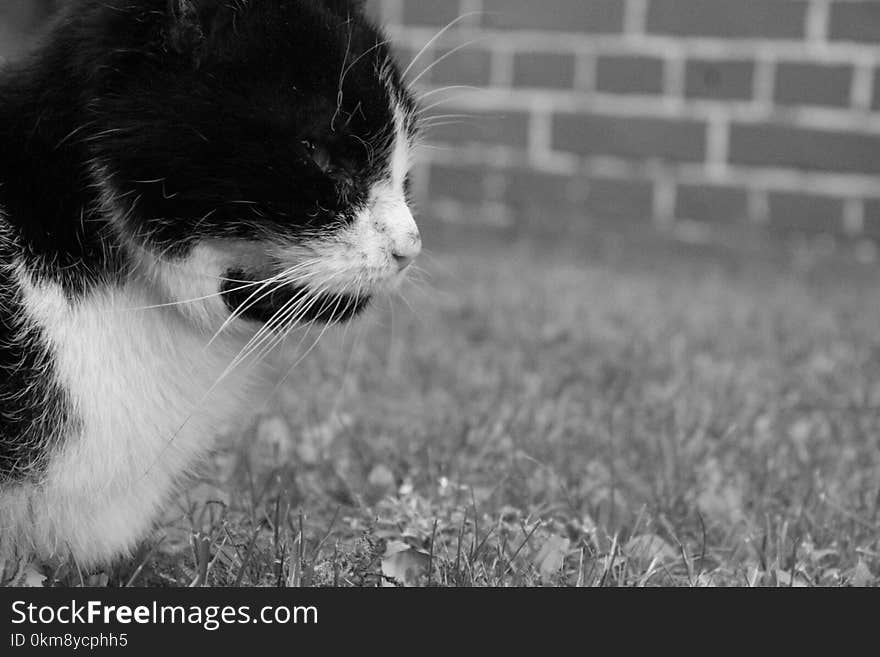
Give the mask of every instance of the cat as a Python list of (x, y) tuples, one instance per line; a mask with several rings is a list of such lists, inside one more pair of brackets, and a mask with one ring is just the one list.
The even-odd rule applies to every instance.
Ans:
[(410, 169), (419, 113), (387, 40), (357, 0), (74, 0), (31, 57), (0, 72), (0, 562), (27, 559), (40, 563), (69, 559), (88, 570), (128, 555), (148, 535), (169, 495), (210, 452), (217, 429), (246, 414), (266, 390), (265, 357), (295, 326), (336, 324), (357, 317), (374, 297), (397, 286), (422, 247), (409, 202)]

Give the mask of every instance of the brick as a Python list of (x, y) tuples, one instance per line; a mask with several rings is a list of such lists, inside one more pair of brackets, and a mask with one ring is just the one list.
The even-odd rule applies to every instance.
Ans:
[(559, 209), (569, 209), (573, 207), (578, 190), (575, 180), (572, 176), (556, 174), (521, 168), (511, 170), (506, 173), (506, 199), (511, 206), (522, 208), (532, 208), (537, 207)]
[(769, 195), (769, 222), (772, 229), (782, 232), (797, 232), (842, 234), (844, 229), (844, 203), (841, 199), (809, 194), (774, 192)]
[(534, 217), (550, 213), (573, 216), (580, 218), (615, 219), (641, 221), (649, 220), (653, 211), (653, 184), (648, 180), (635, 179), (580, 178), (517, 168), (507, 174), (507, 202), (520, 216), (519, 224), (535, 227)]
[(425, 25), (442, 27), (453, 21), (460, 16), (459, 4), (455, 2), (426, 2), (422, 0), (404, 0), (402, 14), (402, 20), (405, 25)]
[(847, 107), (850, 103), (850, 94), (853, 76), (853, 67), (848, 65), (826, 65), (798, 62), (781, 62), (777, 67), (775, 91), (774, 95), (776, 103), (784, 105), (808, 105), (838, 107)]
[(584, 113), (580, 114), (558, 114), (555, 118), (553, 128), (553, 146), (557, 150), (575, 153), (581, 155), (602, 155), (641, 159), (666, 159), (684, 161), (699, 161), (705, 159), (706, 147), (706, 126), (703, 122), (686, 120), (672, 120), (637, 117), (622, 117)]
[(748, 194), (746, 190), (738, 187), (711, 185), (687, 185), (678, 185), (676, 199), (676, 218), (728, 224), (742, 221), (748, 218), (749, 214), (748, 201)]
[(485, 167), (480, 167), (467, 165), (453, 166), (434, 163), (429, 170), (429, 198), (434, 199), (442, 198), (473, 202), (481, 202), (487, 198), (487, 173)]
[(805, 36), (807, 1), (782, 0), (650, 0), (647, 18), (647, 30), (651, 33), (691, 36), (734, 38), (800, 39)]
[(876, 239), (880, 238), (880, 199), (870, 199), (865, 202), (864, 221), (863, 233), (867, 236)]
[(664, 76), (664, 65), (662, 60), (651, 57), (629, 56), (602, 56), (598, 58), (596, 78), (596, 87), (597, 91), (619, 94), (659, 94), (663, 92)]
[(505, 145), (522, 149), (528, 145), (529, 117), (527, 113), (511, 111), (500, 112), (466, 112), (467, 117), (455, 120), (453, 124), (444, 125), (428, 130), (427, 137), (433, 142), (468, 145), (475, 142), (496, 145)]
[(693, 59), (686, 63), (685, 95), (690, 98), (700, 98), (724, 100), (750, 100), (753, 96), (754, 62), (739, 60), (721, 60)]
[(514, 58), (513, 71), (513, 85), (519, 87), (563, 89), (570, 89), (574, 86), (575, 70), (575, 56), (568, 54), (538, 53), (517, 53)]
[(614, 219), (649, 222), (653, 214), (654, 185), (649, 181), (636, 179), (624, 179), (590, 178), (585, 184), (584, 210), (588, 216), (603, 219)]
[(578, 188), (572, 176), (545, 172), (526, 168), (510, 169), (505, 172), (504, 200), (506, 205), (511, 211), (518, 232), (536, 236), (551, 235), (547, 231), (547, 227), (560, 227), (571, 222), (573, 217), (582, 213), (578, 211), (574, 202)]
[(542, 30), (563, 31), (585, 33), (617, 33), (623, 30), (625, 0), (544, 0), (538, 3), (534, 0), (483, 0), (483, 20), (486, 27), (497, 29)]
[(873, 174), (880, 173), (880, 135), (865, 134), (854, 132), (815, 130), (768, 124), (734, 124), (731, 130), (730, 161), (735, 164), (815, 170), (824, 170)]
[(830, 39), (835, 40), (841, 40), (863, 42), (880, 42), (880, 4), (873, 0), (872, 1), (850, 2), (836, 2), (832, 5), (830, 23)]
[(426, 62), (425, 66), (431, 66), (430, 72), (425, 76), (434, 84), (448, 84), (482, 86), (488, 86), (491, 78), (491, 56), (489, 52), (481, 49), (469, 47), (453, 52), (453, 49), (441, 49), (436, 52), (434, 62)]

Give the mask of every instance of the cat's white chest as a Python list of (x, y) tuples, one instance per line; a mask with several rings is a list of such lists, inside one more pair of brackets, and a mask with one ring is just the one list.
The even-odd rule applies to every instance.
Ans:
[(174, 484), (206, 456), (219, 429), (247, 415), (257, 385), (247, 364), (229, 374), (226, 370), (241, 343), (240, 336), (219, 339), (207, 346), (211, 336), (194, 329), (173, 307), (142, 309), (157, 301), (134, 282), (117, 289), (110, 287), (71, 304), (56, 285), (26, 286), (26, 306), (42, 327), (52, 353), (56, 379), (67, 394), (71, 417), (64, 429), (61, 451), (52, 457), (43, 485), (31, 492), (37, 542), (99, 561), (118, 552), (121, 545), (133, 546), (149, 527)]

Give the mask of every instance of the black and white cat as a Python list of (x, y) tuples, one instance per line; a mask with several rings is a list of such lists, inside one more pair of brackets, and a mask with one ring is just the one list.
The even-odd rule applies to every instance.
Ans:
[(145, 536), (174, 487), (209, 452), (217, 428), (249, 411), (265, 377), (252, 364), (295, 326), (310, 322), (333, 323), (355, 317), (375, 295), (394, 287), (420, 249), (420, 236), (407, 202), (408, 172), (418, 113), (382, 33), (366, 19), (357, 0), (75, 0), (33, 57), (0, 75), (0, 559), (73, 559), (82, 567), (98, 566), (128, 552)]

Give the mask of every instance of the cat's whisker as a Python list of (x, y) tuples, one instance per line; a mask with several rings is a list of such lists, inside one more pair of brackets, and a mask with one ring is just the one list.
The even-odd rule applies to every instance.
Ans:
[(413, 276), (406, 282), (405, 286), (409, 289), (413, 290), (421, 294), (426, 294), (435, 289), (433, 285), (425, 277), (421, 276), (417, 277)]
[[(442, 288), (437, 286), (433, 281), (436, 277), (435, 273), (423, 267), (416, 265), (412, 265), (411, 270), (413, 275), (407, 281), (413, 284), (413, 289), (421, 294), (427, 295), (429, 294), (434, 298), (440, 296), (451, 299), (452, 295), (447, 291)], [(430, 262), (432, 269), (437, 269), (441, 270), (443, 274), (452, 278), (457, 282), (462, 283), (464, 279), (450, 267), (441, 261), (429, 251), (423, 251), (422, 257)]]
[(323, 297), (327, 290), (325, 287), (320, 287), (315, 293), (311, 295), (296, 308), (288, 313), (288, 315), (285, 319), (285, 325), (279, 330), (278, 343), (280, 344), (286, 341), (289, 336), (298, 328), (303, 328), (304, 332), (298, 343), (292, 350), (294, 354), (302, 345), (308, 337), (312, 329), (317, 323), (313, 320), (300, 325), (301, 319), (311, 312), (315, 306)]
[(470, 97), (477, 92), (472, 92), (453, 94), (434, 101), (426, 106), (420, 106), (414, 114), (422, 120), (428, 118), (432, 118), (428, 114), (431, 110), (454, 102), (461, 99)]
[[(218, 382), (224, 380), (228, 375), (239, 367), (243, 363), (251, 359), (255, 365), (261, 358), (251, 358), (260, 348), (264, 342), (272, 340), (276, 326), (280, 325), (280, 320), (276, 315), (263, 325), (260, 329), (248, 342), (228, 365), (218, 378)], [(295, 305), (298, 300), (294, 299), (289, 302), (290, 305)], [(287, 310), (285, 306), (282, 310)]]
[(366, 140), (358, 136), (354, 135), (354, 139), (363, 145), (367, 154), (367, 158), (371, 165), (375, 162), (375, 147)]
[[(412, 294), (421, 300), (426, 299), (430, 300), (435, 298), (436, 300), (439, 295), (435, 292), (421, 287), (415, 286), (410, 290)], [(424, 313), (425, 312), (416, 310), (417, 306), (408, 298), (404, 296), (404, 301), (409, 305), (414, 312), (414, 315), (419, 319), (422, 326), (428, 325), (423, 321)]]
[[(230, 370), (235, 369), (239, 363), (250, 358), (254, 353), (261, 352), (253, 361), (258, 362), (274, 348), (276, 331), (281, 329), (287, 322), (287, 317), (301, 314), (308, 311), (307, 305), (314, 295), (307, 289), (303, 289), (277, 311), (273, 315), (260, 329), (257, 333), (245, 346), (229, 366)], [(270, 348), (261, 350), (267, 342)]]
[(343, 90), (347, 64), (351, 49), (353, 34), (353, 28), (350, 16), (347, 22), (349, 29), (347, 43), (339, 79), (337, 94), (337, 103), (336, 110), (331, 119), (330, 125), (331, 131), (335, 132), (335, 122), (342, 110), (344, 99)]
[(485, 88), (473, 85), (449, 85), (428, 90), (424, 92), (418, 97), (416, 102), (420, 104), (425, 100), (430, 97), (441, 93), (445, 93), (456, 90), (464, 89), (470, 92), (478, 92), (485, 91)]
[(258, 288), (233, 311), (216, 331), (205, 347), (205, 349), (210, 348), (223, 332), (235, 322), (255, 304), (283, 287), (283, 283), (279, 274), (261, 282)]
[(418, 274), (430, 278), (433, 276), (427, 269), (415, 263), (410, 266), (409, 271), (412, 273)]
[[(447, 119), (478, 119), (484, 117), (481, 115), (477, 115), (470, 113), (458, 112), (456, 113), (435, 114), (427, 116), (420, 120), (420, 124), (431, 123), (429, 122)], [(489, 117), (493, 119), (497, 117)]]
[(395, 331), (396, 325), (394, 309), (394, 302), (393, 297), (389, 295), (387, 298), (389, 307), (390, 324), (389, 335), (389, 339), (386, 364), (386, 369), (390, 371), (394, 361)]
[[(322, 297), (325, 292), (325, 288), (322, 288), (302, 305), (289, 311), (286, 318), (279, 322), (279, 328), (275, 336), (269, 336), (270, 340), (268, 344), (263, 349), (261, 353), (254, 358), (255, 362), (261, 361), (278, 346), (284, 343), (289, 335), (298, 325), (299, 319), (311, 310), (314, 306)], [(316, 323), (312, 321), (305, 326), (306, 331), (298, 344), (293, 351), (297, 351), (307, 337), (311, 328)], [(323, 312), (324, 308), (327, 304), (326, 299), (318, 313)]]
[[(223, 331), (236, 321), (253, 306), (287, 285), (292, 285), (307, 279), (308, 275), (296, 276), (291, 275), (307, 270), (317, 262), (316, 258), (299, 264), (261, 282), (260, 287), (235, 309), (217, 331), (207, 345), (209, 348)], [(278, 286), (270, 287), (274, 283), (280, 282)]]
[(298, 303), (308, 297), (310, 293), (307, 287), (299, 290), (277, 310), (273, 314), (268, 320), (263, 323), (254, 335), (241, 349), (238, 356), (233, 361), (231, 366), (235, 365), (239, 359), (244, 359), (251, 350), (255, 348), (266, 336), (270, 335), (276, 326), (281, 323), (281, 319), (284, 313), (290, 308), (295, 308)]
[(236, 292), (256, 286), (261, 284), (261, 281), (253, 282), (248, 282), (240, 281), (244, 284), (237, 287), (225, 290), (195, 298), (147, 306), (133, 307), (127, 307), (119, 309), (110, 309), (109, 312), (137, 312), (189, 305), (223, 296), (230, 292)]
[(448, 121), (433, 123), (422, 127), (426, 131), (428, 131), (449, 126), (458, 126), (469, 125), (467, 122), (458, 120), (460, 121)]
[[(239, 319), (252, 308), (266, 297), (270, 297), (277, 292), (283, 289), (287, 284), (283, 280), (267, 287), (265, 292), (251, 302), (246, 301), (238, 306), (231, 314), (229, 319), (224, 323), (226, 326), (230, 325), (230, 319), (235, 320)], [(258, 339), (263, 332), (269, 330), (265, 323), (259, 329), (254, 337), (243, 347), (242, 352), (246, 351), (254, 340)], [(221, 327), (207, 345), (209, 348), (217, 339), (223, 331), (225, 327)]]
[[(299, 357), (287, 371), (275, 387), (269, 397), (270, 398), (274, 396), (286, 382), (289, 377), (292, 373), (299, 365), (316, 347), (325, 333), (333, 323), (338, 305), (342, 298), (342, 295), (337, 295), (339, 299), (337, 306), (331, 314), (329, 321), (323, 327), (321, 331), (310, 347)], [(318, 312), (323, 312), (323, 308)]]
[(133, 131), (133, 128), (112, 128), (94, 134), (81, 140), (80, 143), (89, 143), (102, 140), (103, 138), (113, 134), (119, 134)]
[[(234, 369), (240, 361), (245, 360), (258, 351), (263, 343), (269, 340), (270, 348), (262, 352), (262, 355), (255, 359), (256, 363), (274, 348), (273, 334), (278, 327), (283, 327), (288, 321), (292, 324), (298, 322), (298, 316), (304, 315), (319, 298), (330, 279), (329, 277), (319, 285), (316, 293), (305, 287), (295, 297), (283, 305), (257, 333), (240, 352), (229, 368)], [(311, 303), (305, 307), (311, 297)]]
[(60, 140), (55, 146), (56, 151), (60, 149), (63, 145), (73, 137), (83, 131), (96, 124), (98, 121), (89, 121), (73, 130)]
[[(302, 318), (313, 310), (315, 306), (319, 301), (323, 300), (322, 305), (315, 314), (319, 315), (324, 312), (327, 301), (326, 296), (331, 290), (330, 281), (334, 277), (330, 276), (321, 284), (317, 285), (315, 289), (311, 292), (311, 299), (304, 303), (308, 304), (289, 313), (285, 320), (288, 332), (297, 326)], [(309, 324), (314, 324), (317, 320), (312, 320)]]
[(340, 87), (344, 85), (344, 81), (349, 72), (366, 56), (382, 47), (391, 43), (391, 39), (387, 39), (377, 43), (373, 46), (365, 51), (348, 65), (344, 70), (341, 78)]
[[(417, 278), (413, 275), (404, 285), (407, 291), (412, 290), (421, 293), (430, 288), (430, 284), (426, 282), (423, 278)], [(404, 294), (402, 287), (399, 294)]]
[(484, 36), (469, 40), (453, 48), (441, 56), (437, 58), (408, 83), (408, 88), (412, 89), (418, 82), (421, 79), (438, 65), (467, 47), (486, 41), (489, 37)]
[[(330, 411), (330, 418), (336, 417), (344, 396), (348, 381), (348, 378), (351, 374), (351, 367), (357, 353), (362, 342), (363, 335), (367, 325), (366, 322), (362, 322), (359, 327), (353, 340), (351, 348), (342, 371), (339, 391), (337, 394)], [(343, 346), (345, 344), (351, 324), (349, 322), (345, 327), (342, 339)], [(362, 283), (359, 281), (355, 298), (359, 298), (362, 290)]]
[(446, 152), (456, 150), (450, 146), (442, 146), (420, 142), (413, 145), (418, 149), (433, 150), (437, 151)]
[[(433, 251), (424, 248), (420, 255), (420, 259), (428, 261), (432, 268), (442, 270), (442, 273), (450, 276), (460, 282), (464, 281), (457, 272), (445, 262), (436, 256)], [(428, 271), (423, 268), (418, 266), (417, 269), (423, 271)]]
[(451, 21), (431, 38), (413, 58), (410, 63), (401, 74), (401, 78), (405, 79), (409, 73), (421, 57), (440, 39), (451, 29), (463, 21), (474, 16), (482, 15), (483, 12), (467, 12), (460, 15)]
[(424, 316), (415, 308), (405, 294), (399, 292), (396, 296), (402, 300), (406, 305), (409, 310), (412, 314), (417, 320), (421, 326), (425, 326)]
[[(311, 311), (318, 302), (322, 301), (320, 308), (317, 309), (316, 315), (322, 314), (332, 302), (332, 297), (328, 299), (325, 294), (330, 290), (323, 288), (314, 295), (310, 304), (304, 308), (292, 314), (286, 321), (286, 327), (281, 330), (276, 344), (282, 343), (286, 338), (297, 326), (300, 318)], [(308, 322), (308, 326), (314, 326), (317, 322), (314, 320)], [(274, 348), (275, 344), (269, 349)]]
[[(329, 305), (333, 302), (332, 300), (337, 297), (341, 300), (345, 296), (345, 291), (337, 291), (333, 296), (328, 299), (327, 295), (330, 291), (329, 283), (318, 288), (314, 295), (314, 301), (310, 306), (302, 310), (299, 314), (300, 317), (311, 311), (315, 303), (320, 299), (324, 299), (324, 302), (315, 314), (318, 316), (322, 315)], [(299, 321), (299, 317), (295, 316), (288, 320), (288, 330), (292, 330)], [(331, 325), (332, 321), (327, 323)], [(314, 324), (315, 320), (310, 323)]]
[(205, 273), (204, 277), (222, 282), (228, 282), (240, 284), (239, 286), (200, 297), (147, 306), (120, 308), (122, 309), (113, 309), (112, 312), (134, 312), (159, 309), (186, 305), (208, 300), (227, 295), (231, 292), (237, 292), (246, 289), (263, 285), (267, 282), (266, 280), (252, 281), (248, 281), (221, 277), (211, 276)]
[[(362, 276), (358, 276), (357, 281), (357, 285), (355, 293), (351, 298), (354, 303), (359, 303), (362, 286)], [(350, 329), (351, 323), (347, 323), (344, 328), (343, 333), (342, 339), (344, 344), (346, 338)]]

